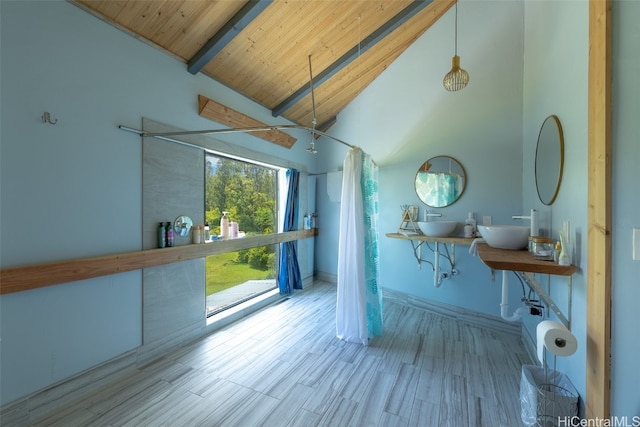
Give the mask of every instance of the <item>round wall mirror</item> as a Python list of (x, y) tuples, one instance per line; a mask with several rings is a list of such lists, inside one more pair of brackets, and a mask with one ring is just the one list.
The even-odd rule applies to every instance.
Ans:
[(187, 216), (182, 215), (178, 216), (174, 222), (174, 232), (179, 236), (188, 236), (191, 229), (193, 225), (191, 218)]
[(540, 201), (546, 205), (551, 205), (555, 200), (559, 191), (562, 178), (564, 154), (564, 145), (562, 128), (560, 121), (557, 116), (551, 115), (544, 120), (539, 133), (536, 149), (535, 166), (535, 178), (537, 191)]
[(466, 174), (462, 165), (455, 159), (449, 156), (437, 156), (428, 160), (421, 165), (415, 177), (415, 190), (420, 200), (427, 205), (431, 207), (446, 207), (456, 202), (460, 197), (464, 191), (466, 184)]

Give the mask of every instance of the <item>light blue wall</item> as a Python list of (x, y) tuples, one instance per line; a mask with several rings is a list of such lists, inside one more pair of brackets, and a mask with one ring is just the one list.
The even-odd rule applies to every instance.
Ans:
[[(202, 75), (193, 76), (186, 71), (186, 65), (122, 32), (66, 2), (58, 1), (0, 2), (1, 23), (1, 200), (0, 256), (2, 268), (13, 266), (141, 250), (141, 138), (116, 128), (121, 124), (140, 129), (142, 116), (187, 129), (210, 129), (217, 125), (197, 115), (197, 94), (203, 94), (265, 122), (273, 121), (270, 112)], [(52, 384), (139, 346), (142, 332), (141, 271), (0, 296), (1, 405)], [(306, 153), (304, 144), (297, 144), (289, 150), (251, 136), (237, 135), (227, 138), (230, 142), (314, 169), (315, 159)], [(58, 121), (56, 125), (43, 124), (40, 118), (46, 110)], [(305, 133), (293, 136), (306, 139)]]
[[(385, 233), (395, 232), (400, 224), (402, 204), (415, 204), (425, 208), (416, 195), (413, 184), (417, 170), (423, 162), (433, 156), (448, 155), (455, 157), (465, 168), (469, 183), (459, 201), (447, 208), (435, 209), (443, 218), (464, 222), (468, 212), (474, 212), (479, 224), (484, 216), (491, 216), (494, 223), (514, 223), (510, 216), (522, 214), (522, 110), (523, 4), (519, 2), (461, 2), (458, 9), (459, 25), (458, 50), (462, 65), (470, 74), (470, 85), (461, 92), (449, 93), (442, 87), (442, 78), (450, 70), (453, 53), (454, 9), (450, 11), (410, 47), (341, 113), (331, 133), (367, 151), (379, 165), (380, 197), (380, 227), (381, 283), (383, 287), (496, 316), (500, 315), (500, 277), (492, 283), (490, 270), (479, 259), (468, 254), (468, 246), (457, 246), (456, 259), (460, 275), (444, 282), (440, 288), (435, 289), (431, 267), (426, 263), (419, 270), (409, 242), (385, 237)], [(336, 271), (337, 251), (337, 238), (339, 203), (329, 203), (323, 182), (319, 179), (318, 206), (323, 226), (317, 240), (316, 270), (329, 273)], [(320, 170), (340, 169), (346, 148), (322, 139), (318, 145)], [(520, 287), (514, 283), (511, 294), (512, 307), (519, 303)], [(433, 260), (433, 256), (425, 251), (423, 257)]]
[(613, 184), (614, 188), (612, 210), (613, 216), (612, 239), (612, 368), (611, 374), (612, 394), (612, 415), (640, 416), (640, 397), (638, 393), (640, 378), (637, 367), (640, 342), (637, 324), (637, 303), (640, 299), (640, 261), (632, 261), (632, 228), (640, 228), (640, 200), (637, 196), (640, 179), (640, 113), (640, 30), (640, 2), (627, 0), (614, 2), (613, 17), (613, 125)]
[[(435, 289), (428, 265), (418, 271), (407, 242), (388, 239), (383, 234), (395, 230), (399, 222), (400, 204), (418, 202), (411, 185), (417, 167), (432, 155), (449, 154), (459, 159), (468, 171), (469, 185), (460, 202), (439, 211), (448, 219), (464, 220), (467, 211), (474, 211), (479, 222), (484, 214), (493, 216), (494, 223), (511, 223), (510, 216), (536, 207), (540, 212), (541, 228), (555, 238), (564, 220), (569, 220), (575, 237), (574, 263), (581, 268), (573, 277), (570, 309), (567, 278), (538, 277), (566, 315), (571, 316), (573, 332), (579, 340), (579, 351), (571, 357), (558, 359), (558, 369), (566, 373), (584, 398), (586, 387), (586, 290), (587, 192), (588, 2), (527, 1), (523, 2), (459, 2), (459, 51), (462, 65), (471, 75), (469, 87), (456, 94), (445, 93), (439, 82), (448, 69), (450, 52), (440, 41), (447, 38), (447, 16), (420, 38), (340, 115), (332, 133), (369, 151), (380, 166), (381, 286), (495, 315), (499, 314), (499, 286), (488, 281), (488, 269), (460, 248), (458, 255), (459, 276)], [(614, 192), (613, 219), (612, 414), (632, 416), (640, 413), (640, 402), (634, 389), (640, 381), (633, 358), (639, 353), (637, 334), (632, 328), (635, 302), (640, 298), (637, 282), (639, 262), (631, 261), (631, 231), (638, 223), (639, 199), (627, 195), (637, 193), (639, 149), (637, 82), (640, 38), (637, 26), (640, 2), (617, 0), (614, 4)], [(540, 204), (535, 188), (534, 161), (538, 132), (543, 121), (549, 114), (558, 114), (563, 126), (565, 142), (564, 174), (560, 193), (552, 208)], [(328, 202), (323, 181), (319, 179), (318, 204), (323, 224), (329, 224), (330, 232), (322, 233), (317, 240), (316, 268), (323, 273), (336, 271), (337, 252), (326, 248), (337, 247), (338, 204)], [(346, 150), (327, 142), (320, 149), (319, 170), (338, 170)], [(530, 316), (524, 320), (526, 332), (534, 337), (539, 318)], [(510, 303), (515, 305), (519, 286), (512, 282)]]
[[(541, 225), (551, 237), (558, 239), (558, 232), (565, 220), (570, 221), (571, 230), (575, 237), (574, 264), (580, 267), (580, 271), (572, 276), (572, 302), (569, 308), (569, 278), (557, 276), (538, 276), (539, 281), (550, 289), (550, 295), (571, 322), (571, 331), (577, 338), (580, 346), (573, 356), (557, 359), (557, 369), (567, 374), (584, 399), (586, 388), (586, 302), (587, 184), (587, 137), (589, 8), (588, 2), (526, 1), (525, 6), (524, 22), (525, 38), (524, 57), (523, 136), (523, 207), (533, 207), (539, 210)], [(539, 201), (535, 185), (534, 161), (538, 134), (543, 121), (550, 114), (556, 114), (561, 121), (564, 137), (564, 168), (561, 186), (556, 200), (551, 207), (542, 205)], [(538, 319), (526, 318), (525, 323), (528, 333), (535, 339)]]
[[(587, 226), (587, 122), (588, 4), (584, 2), (527, 2), (525, 9), (525, 118), (523, 124), (525, 158), (535, 154), (535, 139), (531, 136), (548, 110), (558, 115), (563, 123), (565, 139), (565, 172), (558, 200), (551, 208), (540, 206), (556, 236), (563, 220), (570, 220), (577, 242), (575, 262), (582, 270), (573, 276), (572, 330), (581, 345), (575, 356), (558, 359), (558, 368), (568, 374), (583, 396), (585, 388), (586, 352), (586, 319), (590, 314), (586, 312)], [(640, 226), (637, 213), (640, 206), (638, 199), (629, 195), (638, 193), (634, 186), (640, 176), (637, 166), (640, 159), (638, 113), (639, 109), (637, 77), (640, 67), (638, 20), (640, 16), (640, 3), (632, 1), (614, 1), (613, 6), (613, 107), (612, 130), (613, 203), (612, 208), (612, 330), (611, 415), (632, 417), (640, 414), (640, 399), (637, 392), (638, 376), (635, 356), (640, 350), (635, 324), (635, 302), (640, 296), (636, 279), (640, 273), (640, 262), (631, 260), (632, 229)], [(567, 306), (567, 287), (565, 279), (553, 278), (551, 282), (552, 295), (562, 308)], [(535, 200), (535, 188), (524, 186), (525, 200)], [(558, 79), (558, 70), (568, 70), (570, 78)], [(526, 322), (530, 333), (535, 333), (535, 324)], [(539, 28), (550, 28), (540, 33)]]
[[(453, 12), (449, 13), (413, 45), (341, 114), (331, 132), (371, 153), (380, 166), (382, 286), (498, 316), (499, 285), (489, 281), (489, 270), (459, 247), (457, 255), (461, 275), (435, 289), (427, 266), (418, 271), (408, 243), (383, 237), (399, 225), (400, 203), (418, 203), (411, 184), (417, 167), (430, 156), (445, 154), (456, 156), (466, 168), (470, 183), (460, 202), (440, 211), (445, 218), (464, 220), (468, 211), (493, 216), (494, 223), (511, 222), (510, 216), (538, 206), (552, 231), (568, 218), (580, 239), (577, 261), (583, 270), (574, 276), (572, 321), (581, 346), (577, 355), (559, 361), (559, 368), (568, 374), (584, 396), (585, 344), (586, 199), (588, 2), (463, 2), (459, 6), (459, 55), (472, 80), (468, 88), (454, 95), (444, 91), (439, 83), (449, 69), (453, 47), (441, 41), (452, 38)], [(4, 2), (0, 2), (1, 25), (1, 163), (0, 262), (3, 267), (134, 250), (141, 248), (141, 157), (139, 137), (116, 129), (118, 123), (139, 128), (142, 115), (180, 127), (197, 129), (214, 127), (197, 115), (196, 96), (201, 93), (268, 123), (273, 120), (269, 112), (208, 78), (187, 74), (185, 65), (105, 24), (66, 2)], [(141, 343), (141, 273), (133, 272), (0, 297), (2, 405), (136, 347)], [(628, 0), (614, 2), (614, 156), (612, 326), (612, 414), (631, 415), (640, 414), (635, 357), (640, 350), (635, 325), (635, 302), (640, 300), (640, 262), (631, 260), (631, 229), (640, 227), (636, 186), (640, 161), (637, 87), (640, 3)], [(532, 159), (538, 129), (544, 116), (557, 113), (563, 123), (567, 145), (565, 175), (558, 201), (550, 209), (540, 205), (534, 192)], [(304, 153), (304, 143), (288, 150), (257, 139), (238, 135), (232, 140), (241, 145), (304, 164), (311, 170), (322, 172), (340, 169), (347, 149), (332, 141), (319, 139), (317, 165)], [(325, 178), (318, 176), (316, 204), (321, 228), (316, 247), (315, 270), (335, 275), (339, 206), (327, 200)], [(566, 298), (566, 281), (552, 284), (561, 308)], [(41, 124), (40, 117), (45, 110), (59, 120), (56, 126)], [(536, 327), (534, 318), (526, 323), (530, 332)], [(517, 300), (518, 286), (513, 283), (511, 295)]]

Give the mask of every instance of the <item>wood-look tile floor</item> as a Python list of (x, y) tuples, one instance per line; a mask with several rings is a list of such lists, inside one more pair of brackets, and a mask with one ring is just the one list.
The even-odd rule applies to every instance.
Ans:
[(479, 327), (421, 309), (385, 300), (384, 313), (384, 336), (375, 338), (368, 346), (342, 342), (335, 337), (335, 286), (318, 281), (313, 287), (176, 351), (140, 369), (126, 378), (113, 383), (40, 421), (38, 426), (297, 426), (385, 426), (503, 426), (508, 427), (521, 426), (519, 392), (521, 365), (532, 363), (518, 336)]

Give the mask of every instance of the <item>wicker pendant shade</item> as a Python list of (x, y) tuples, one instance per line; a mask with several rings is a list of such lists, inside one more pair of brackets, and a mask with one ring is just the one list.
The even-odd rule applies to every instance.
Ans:
[(452, 69), (445, 76), (443, 80), (443, 84), (446, 90), (451, 91), (459, 91), (466, 87), (469, 81), (469, 76), (468, 72), (460, 67), (460, 58), (457, 54), (457, 1), (456, 3), (455, 26), (455, 54), (452, 60)]
[(458, 91), (466, 87), (469, 81), (469, 76), (468, 72), (460, 67), (460, 57), (456, 55), (452, 58), (452, 69), (445, 76), (443, 80), (443, 84), (446, 90), (451, 91)]

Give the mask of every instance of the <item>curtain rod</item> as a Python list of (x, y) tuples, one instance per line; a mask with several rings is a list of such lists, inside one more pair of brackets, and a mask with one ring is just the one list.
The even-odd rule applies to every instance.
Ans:
[(120, 129), (136, 133), (143, 137), (155, 137), (159, 138), (175, 136), (224, 133), (245, 133), (285, 129), (297, 129), (306, 130), (318, 135), (332, 139), (350, 148), (354, 148), (356, 147), (344, 141), (319, 130), (304, 126), (298, 125), (276, 125), (260, 127), (233, 128), (187, 131), (181, 131), (157, 133), (146, 132), (121, 125), (118, 125)]
[[(297, 129), (306, 130), (318, 135), (327, 137), (350, 148), (361, 148), (348, 143), (342, 140), (327, 134), (319, 130), (304, 126), (298, 125), (276, 125), (260, 127), (233, 128), (185, 131), (165, 132), (157, 133), (147, 132), (121, 125), (118, 125), (119, 129), (135, 133), (143, 137), (152, 137), (179, 144), (196, 148), (203, 148), (200, 146), (172, 138), (172, 136), (194, 135), (224, 133), (246, 133), (272, 130), (287, 129)], [(372, 160), (375, 165), (376, 163)]]
[(342, 173), (343, 171), (341, 170), (337, 170), (335, 171), (320, 172), (314, 173), (309, 173), (306, 175), (311, 176), (326, 175), (330, 173), (334, 173), (338, 172)]
[[(204, 149), (204, 147), (194, 144), (172, 138), (159, 135), (154, 135), (155, 138), (185, 146), (192, 147), (190, 148)], [(120, 125), (119, 124), (118, 128), (130, 132), (135, 133), (143, 137), (148, 135), (144, 131)]]

